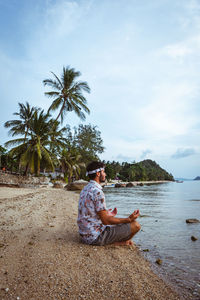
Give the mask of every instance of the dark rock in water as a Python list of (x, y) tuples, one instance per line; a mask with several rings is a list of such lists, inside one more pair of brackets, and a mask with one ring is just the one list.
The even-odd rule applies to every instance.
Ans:
[(134, 184), (131, 182), (130, 182), (126, 184), (126, 187), (134, 187)]
[(120, 183), (116, 183), (115, 186), (115, 188), (119, 188), (124, 187), (127, 185)]
[(78, 181), (75, 181), (71, 183), (64, 187), (68, 190), (73, 191), (81, 191), (88, 183), (88, 181), (80, 180), (76, 180)]
[(198, 238), (194, 236), (191, 236), (191, 240), (194, 241), (198, 240)]
[(200, 221), (197, 219), (186, 219), (186, 223), (191, 223), (189, 224), (196, 223), (200, 223)]
[(162, 264), (162, 260), (160, 258), (156, 260), (156, 262), (159, 266), (160, 265)]
[(144, 184), (142, 183), (137, 184), (140, 186), (144, 186)]
[(147, 249), (143, 249), (143, 252), (149, 252), (151, 250)]

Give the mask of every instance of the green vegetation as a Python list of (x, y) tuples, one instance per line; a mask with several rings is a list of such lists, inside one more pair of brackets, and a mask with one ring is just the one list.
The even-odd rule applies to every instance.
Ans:
[[(99, 160), (98, 155), (104, 152), (103, 141), (101, 137), (101, 132), (94, 126), (90, 124), (86, 125), (81, 124), (71, 130), (70, 125), (62, 126), (66, 114), (73, 111), (83, 121), (86, 117), (84, 112), (89, 113), (90, 109), (86, 106), (87, 102), (82, 92), (91, 92), (87, 82), (76, 80), (82, 74), (69, 67), (63, 67), (61, 78), (52, 72), (54, 79), (44, 79), (43, 84), (49, 86), (54, 90), (44, 93), (49, 97), (54, 99), (47, 112), (38, 107), (33, 107), (27, 102), (24, 104), (19, 102), (19, 111), (13, 114), (19, 118), (5, 122), (4, 126), (9, 130), (9, 134), (13, 138), (5, 143), (5, 148), (0, 145), (0, 168), (20, 173), (25, 175), (30, 174), (40, 175), (41, 171), (46, 172), (58, 170), (63, 172), (65, 180), (70, 183), (72, 180), (81, 178), (86, 179), (85, 168), (88, 163), (94, 160)], [(130, 163), (124, 162), (121, 164), (115, 161), (106, 163), (106, 167), (107, 179), (120, 179), (124, 181), (159, 180), (173, 180), (173, 176), (161, 168), (154, 162), (150, 160), (145, 160), (138, 163)], [(58, 116), (54, 119), (50, 113), (59, 109)]]
[(60, 117), (63, 124), (63, 119), (67, 112), (73, 111), (77, 114), (80, 119), (85, 120), (85, 115), (82, 110), (83, 110), (87, 113), (90, 113), (90, 111), (86, 105), (87, 103), (86, 98), (82, 95), (82, 90), (88, 93), (91, 92), (87, 82), (75, 81), (82, 73), (76, 71), (68, 66), (63, 68), (63, 72), (60, 80), (57, 75), (52, 72), (54, 79), (47, 79), (43, 81), (44, 85), (50, 86), (54, 91), (46, 92), (45, 95), (55, 100), (53, 102), (49, 108), (48, 112), (56, 110), (60, 107), (60, 110), (56, 119), (57, 121)]
[(138, 163), (132, 162), (134, 163), (130, 163), (124, 162), (121, 164), (117, 162), (113, 161), (114, 162), (106, 162), (106, 170), (107, 178), (108, 180), (113, 179), (119, 179), (123, 181), (150, 181), (155, 180), (153, 181), (162, 180), (167, 180), (174, 181), (174, 180), (173, 176), (160, 167), (156, 162), (149, 159), (148, 160), (144, 160)]
[[(86, 115), (82, 112), (90, 113), (89, 109), (86, 105), (87, 102), (81, 91), (90, 93), (90, 89), (87, 82), (75, 81), (81, 74), (72, 68), (64, 67), (60, 80), (53, 72), (54, 80), (48, 79), (43, 81), (44, 85), (52, 86), (53, 91), (44, 93), (48, 96), (53, 98), (53, 102), (46, 113), (41, 108), (33, 107), (27, 102), (25, 104), (19, 103), (19, 111), (13, 114), (19, 118), (8, 121), (4, 124), (5, 128), (9, 128), (9, 135), (15, 138), (4, 143), (6, 148), (0, 147), (0, 158), (1, 168), (12, 171), (26, 174), (30, 173), (39, 176), (41, 171), (54, 171), (55, 168), (63, 170), (66, 180), (70, 181), (74, 178), (79, 178), (81, 170), (85, 166), (85, 162), (92, 157), (98, 158), (97, 153), (99, 150), (93, 147), (89, 141), (90, 140), (100, 139), (100, 132), (90, 125), (80, 125), (76, 129), (72, 139), (72, 133), (69, 125), (64, 127), (61, 126), (67, 112), (75, 112), (83, 121)], [(57, 118), (53, 119), (50, 112), (60, 108)], [(92, 154), (84, 158), (84, 151)], [(61, 122), (57, 119), (61, 118)], [(103, 146), (100, 148), (103, 150)]]

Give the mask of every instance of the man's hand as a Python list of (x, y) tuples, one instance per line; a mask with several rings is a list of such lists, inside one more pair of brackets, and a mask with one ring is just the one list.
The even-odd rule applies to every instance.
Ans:
[[(109, 213), (108, 210), (104, 210), (97, 212), (101, 220), (104, 225), (115, 225), (125, 223), (130, 223), (134, 221), (139, 215), (139, 210), (135, 210), (129, 217), (125, 218), (118, 218)], [(116, 212), (115, 210), (114, 214)]]
[(140, 213), (139, 210), (135, 210), (128, 218), (129, 218), (130, 222), (132, 222), (139, 217)]
[(113, 209), (108, 209), (107, 212), (109, 216), (116, 216), (117, 212), (117, 208), (116, 207), (112, 210)]

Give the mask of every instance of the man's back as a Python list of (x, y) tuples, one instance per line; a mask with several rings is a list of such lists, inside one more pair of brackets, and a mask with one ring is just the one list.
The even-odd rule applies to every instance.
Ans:
[(102, 210), (106, 210), (105, 198), (100, 184), (93, 180), (91, 180), (85, 188), (81, 191), (80, 195), (78, 211), (78, 217), (77, 221), (79, 228), (79, 232), (81, 237), (83, 241), (90, 244), (90, 243), (94, 241), (105, 228), (105, 226), (102, 222), (97, 213), (98, 212)]

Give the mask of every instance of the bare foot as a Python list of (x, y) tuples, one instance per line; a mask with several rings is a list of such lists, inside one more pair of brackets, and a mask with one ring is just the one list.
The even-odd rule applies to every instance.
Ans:
[(128, 241), (116, 242), (111, 245), (120, 246), (133, 246), (134, 244), (132, 240), (126, 240)]

